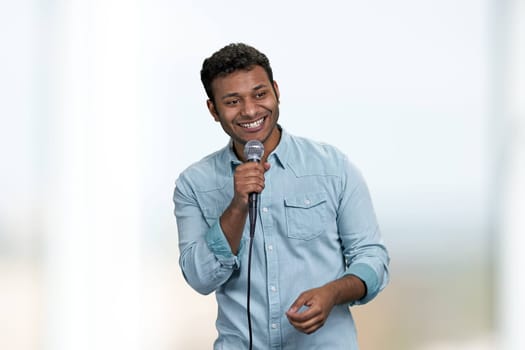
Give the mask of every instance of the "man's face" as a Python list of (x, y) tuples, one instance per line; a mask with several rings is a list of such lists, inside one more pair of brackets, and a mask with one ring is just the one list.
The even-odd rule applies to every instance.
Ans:
[(279, 142), (280, 132), (276, 126), (279, 115), (279, 96), (278, 85), (274, 82), (270, 82), (265, 70), (260, 66), (255, 66), (249, 70), (237, 70), (225, 76), (218, 77), (212, 81), (212, 89), (215, 102), (208, 100), (208, 107), (216, 122), (220, 122), (223, 129), (233, 140), (237, 154), (241, 156), (244, 145), (247, 141), (256, 139), (264, 143), (266, 155), (273, 150)]

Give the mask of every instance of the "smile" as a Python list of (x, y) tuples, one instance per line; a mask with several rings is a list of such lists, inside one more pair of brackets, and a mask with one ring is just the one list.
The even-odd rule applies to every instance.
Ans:
[(264, 117), (260, 119), (250, 123), (243, 123), (239, 124), (241, 127), (249, 129), (254, 128), (256, 128), (260, 126), (264, 121), (265, 117)]

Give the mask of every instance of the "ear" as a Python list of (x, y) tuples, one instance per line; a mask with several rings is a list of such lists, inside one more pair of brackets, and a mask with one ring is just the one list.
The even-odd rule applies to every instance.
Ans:
[(213, 117), (216, 122), (218, 122), (220, 121), (219, 116), (216, 109), (214, 104), (212, 100), (210, 99), (208, 99), (207, 102), (207, 107), (210, 113)]
[(276, 96), (278, 102), (279, 102), (280, 96), (280, 94), (277, 82), (274, 79), (273, 84), (273, 86)]

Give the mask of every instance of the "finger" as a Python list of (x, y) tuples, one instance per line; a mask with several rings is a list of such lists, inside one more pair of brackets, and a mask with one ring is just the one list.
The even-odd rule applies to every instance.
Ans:
[(251, 182), (264, 183), (265, 180), (263, 171), (259, 169), (243, 169), (245, 170), (237, 171), (234, 176), (235, 177), (235, 181), (239, 183), (249, 183)]
[(254, 184), (263, 187), (265, 182), (264, 175), (260, 170), (247, 170), (236, 172), (234, 180), (236, 186), (242, 187)]
[(269, 163), (267, 162), (263, 163), (253, 162), (246, 162), (248, 163), (243, 163), (237, 166), (236, 169), (242, 171), (242, 170), (255, 169), (259, 169), (259, 170), (264, 172), (266, 169), (267, 163), (269, 166)]
[(294, 302), (290, 307), (287, 313), (297, 313), (301, 307), (306, 306), (306, 304), (309, 299), (307, 293), (302, 293)]
[(316, 323), (310, 327), (307, 328), (301, 331), (305, 332), (303, 333), (309, 334), (313, 333), (323, 326), (324, 324), (324, 322), (318, 322)]
[(264, 168), (247, 168), (243, 169), (239, 169), (235, 171), (235, 176), (242, 178), (247, 177), (253, 177), (264, 178)]
[(305, 311), (300, 310), (297, 312), (287, 312), (287, 315), (290, 321), (299, 324), (306, 322), (320, 315), (322, 311), (315, 309), (317, 308), (309, 308), (304, 310)]
[(324, 325), (324, 318), (318, 316), (311, 319), (307, 320), (303, 322), (291, 322), (292, 325), (298, 330), (305, 333), (309, 333), (313, 332), (319, 328), (323, 325)]

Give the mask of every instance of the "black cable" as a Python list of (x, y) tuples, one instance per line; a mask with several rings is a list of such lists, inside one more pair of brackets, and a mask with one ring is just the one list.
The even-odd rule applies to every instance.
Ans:
[(250, 309), (250, 295), (251, 267), (251, 261), (252, 253), (253, 241), (253, 237), (250, 237), (249, 251), (248, 260), (248, 276), (247, 297), (247, 315), (248, 319), (249, 339), (249, 350), (252, 350), (252, 341), (253, 343), (252, 334), (251, 314)]
[(250, 240), (248, 257), (247, 290), (247, 315), (248, 319), (249, 341), (249, 350), (252, 350), (253, 339), (252, 328), (250, 307), (251, 291), (251, 265), (254, 235), (255, 231), (256, 216), (257, 202), (258, 196), (255, 194), (250, 194), (249, 203), (249, 209), (250, 231)]

